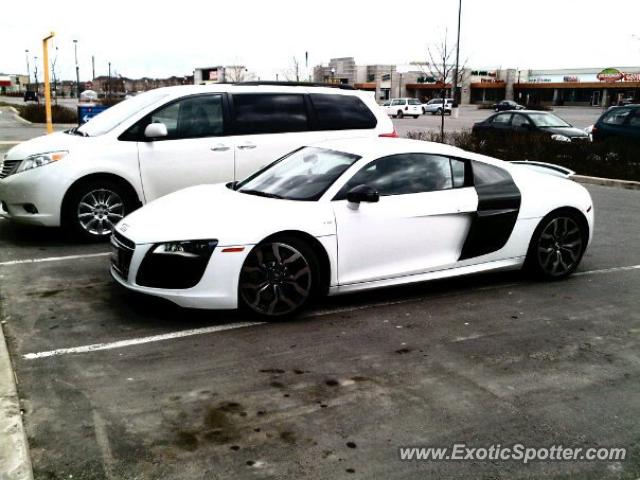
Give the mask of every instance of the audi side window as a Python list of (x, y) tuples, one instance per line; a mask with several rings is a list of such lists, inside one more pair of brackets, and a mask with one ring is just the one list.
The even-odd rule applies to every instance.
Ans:
[(450, 161), (452, 176), (453, 184), (453, 188), (460, 188), (465, 186), (465, 162), (461, 160), (451, 159)]
[(357, 172), (347, 183), (335, 198), (340, 199), (345, 198), (347, 192), (356, 186), (366, 184), (376, 189), (381, 196), (402, 195), (438, 191), (453, 188), (452, 170), (450, 160), (446, 157), (416, 153), (394, 155), (380, 158), (370, 163)]
[(322, 130), (365, 129), (375, 128), (377, 124), (377, 120), (375, 116), (359, 97), (352, 95), (318, 94), (311, 94), (310, 98), (316, 112), (317, 120), (317, 129)]
[(164, 138), (168, 140), (221, 136), (224, 132), (222, 101), (222, 95), (199, 95), (184, 98), (154, 112), (150, 115), (148, 123), (163, 123), (167, 128), (168, 135)]
[(640, 109), (636, 109), (633, 115), (629, 120), (628, 124), (631, 126), (636, 127), (640, 127)]
[(233, 94), (233, 102), (235, 133), (244, 135), (253, 134), (279, 133), (305, 131), (309, 130), (306, 108), (303, 95), (299, 94)]

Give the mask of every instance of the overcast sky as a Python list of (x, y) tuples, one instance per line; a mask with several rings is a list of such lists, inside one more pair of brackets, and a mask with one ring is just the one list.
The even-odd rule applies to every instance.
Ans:
[[(74, 79), (73, 40), (77, 38), (81, 80), (91, 77), (91, 54), (96, 56), (96, 75), (106, 74), (109, 60), (115, 72), (128, 77), (183, 75), (192, 73), (194, 67), (242, 63), (266, 80), (290, 68), (293, 56), (297, 56), (304, 67), (304, 52), (308, 50), (310, 67), (336, 56), (354, 56), (358, 64), (387, 63), (403, 64), (425, 60), (427, 46), (439, 40), (447, 29), (451, 42), (455, 42), (458, 0), (408, 0), (384, 2), (350, 0), (296, 1), (285, 0), (152, 2), (111, 0), (107, 2), (46, 1), (32, 0), (27, 2), (3, 1), (0, 23), (0, 73), (26, 73), (25, 49), (29, 49), (32, 72), (34, 54), (39, 57), (39, 72), (42, 68), (41, 39), (50, 31), (56, 31), (59, 78)], [(463, 0), (461, 39), (461, 56), (470, 66), (488, 68), (547, 68), (629, 66), (640, 65), (640, 0)]]

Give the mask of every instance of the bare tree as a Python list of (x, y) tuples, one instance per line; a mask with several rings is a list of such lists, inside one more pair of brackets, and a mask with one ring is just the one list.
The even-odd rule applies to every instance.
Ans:
[[(456, 45), (450, 46), (448, 40), (447, 30), (446, 29), (443, 37), (437, 42), (427, 47), (427, 61), (424, 63), (414, 62), (413, 64), (419, 66), (425, 76), (432, 78), (436, 84), (441, 84), (441, 95), (442, 101), (441, 116), (440, 139), (444, 143), (444, 129), (445, 103), (447, 83), (461, 84), (466, 66), (466, 61), (456, 69), (455, 62), (451, 60), (456, 50)], [(457, 75), (456, 82), (453, 82), (455, 76)], [(452, 92), (454, 99), (456, 92)]]
[(225, 81), (234, 83), (246, 81), (245, 80), (247, 69), (242, 65), (233, 65), (231, 66), (225, 67)]
[(53, 81), (54, 103), (56, 105), (58, 104), (57, 99), (58, 95), (57, 88), (57, 81), (58, 77), (57, 76), (56, 67), (58, 56), (58, 47), (56, 46), (54, 50), (55, 52), (54, 56), (51, 63), (51, 72)]
[(283, 75), (287, 81), (293, 81), (300, 82), (300, 62), (297, 57), (293, 56), (292, 61), (290, 68), (284, 71)]

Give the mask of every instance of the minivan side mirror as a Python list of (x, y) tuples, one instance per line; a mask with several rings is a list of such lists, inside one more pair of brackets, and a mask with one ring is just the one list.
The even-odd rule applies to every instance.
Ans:
[(353, 203), (359, 203), (363, 202), (374, 203), (379, 201), (379, 193), (374, 188), (370, 186), (365, 184), (361, 184), (356, 186), (349, 190), (346, 196), (348, 202)]
[(166, 125), (162, 123), (151, 123), (145, 128), (144, 135), (147, 139), (154, 139), (158, 138), (167, 137), (168, 133)]

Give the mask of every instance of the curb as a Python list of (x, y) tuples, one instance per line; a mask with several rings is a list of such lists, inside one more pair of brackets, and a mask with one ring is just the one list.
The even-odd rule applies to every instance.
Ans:
[(14, 116), (14, 119), (25, 124), (31, 124), (33, 123), (25, 119), (20, 116), (20, 112), (14, 107), (7, 107), (13, 112)]
[(33, 480), (33, 475), (26, 434), (25, 434), (16, 386), (16, 380), (7, 348), (1, 324), (0, 325), (0, 480)]
[(585, 176), (579, 175), (574, 175), (569, 178), (575, 181), (580, 183), (604, 186), (635, 190), (640, 190), (640, 182), (636, 181), (625, 180), (596, 177)]

